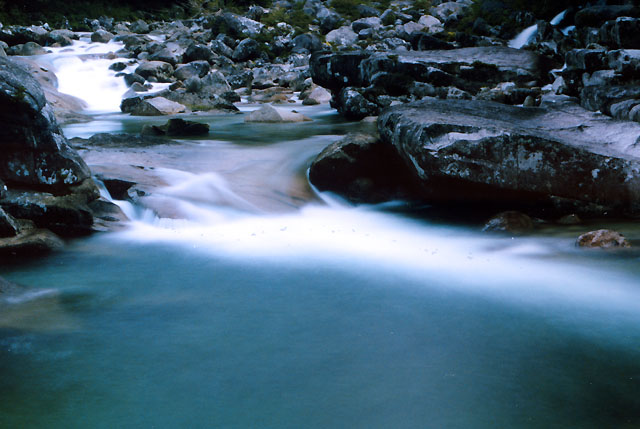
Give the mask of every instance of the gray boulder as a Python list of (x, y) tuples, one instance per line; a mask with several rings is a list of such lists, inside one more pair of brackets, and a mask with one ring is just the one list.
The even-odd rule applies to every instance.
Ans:
[(208, 47), (206, 45), (194, 43), (189, 46), (184, 53), (183, 58), (185, 62), (202, 61), (206, 61), (212, 63), (215, 59), (215, 53)]
[(554, 196), (577, 201), (587, 204), (593, 203), (624, 213), (640, 213), (640, 125), (622, 122), (589, 112), (574, 104), (566, 103), (543, 108), (523, 108), (482, 101), (437, 100), (433, 99), (393, 107), (381, 113), (378, 125), (383, 140), (394, 145), (410, 169), (420, 177), (434, 200), (449, 202), (468, 202), (472, 201), (528, 204)]
[(185, 48), (174, 42), (168, 42), (159, 50), (148, 56), (150, 61), (159, 61), (168, 63), (175, 67), (177, 64), (182, 63), (185, 52)]
[(140, 101), (131, 112), (131, 115), (136, 116), (157, 116), (177, 114), (186, 112), (186, 107), (179, 103), (169, 100), (166, 98), (158, 96)]
[(348, 87), (341, 90), (338, 94), (335, 101), (332, 105), (338, 108), (339, 112), (348, 120), (359, 120), (369, 116), (376, 116), (379, 112), (379, 106), (366, 98), (356, 89), (352, 87)]
[(233, 60), (238, 62), (242, 62), (258, 58), (260, 55), (260, 45), (253, 39), (248, 38), (241, 41), (237, 46), (234, 51), (232, 56)]
[(338, 47), (345, 46), (351, 46), (355, 44), (358, 39), (358, 35), (348, 26), (344, 26), (334, 30), (332, 30), (328, 33), (325, 38), (326, 42), (330, 44)]
[(148, 80), (152, 77), (156, 79), (160, 82), (172, 82), (173, 67), (170, 63), (159, 61), (147, 61), (138, 66), (134, 73)]
[(210, 69), (210, 64), (206, 61), (194, 61), (177, 67), (174, 73), (174, 77), (180, 80), (185, 80), (191, 77), (204, 77), (208, 73)]
[(145, 34), (150, 32), (150, 28), (148, 24), (144, 21), (142, 20), (138, 20), (134, 22), (129, 26), (129, 30), (133, 33), (141, 34)]
[(112, 40), (115, 36), (111, 33), (102, 29), (97, 29), (91, 36), (91, 40), (92, 42), (101, 43), (107, 43)]

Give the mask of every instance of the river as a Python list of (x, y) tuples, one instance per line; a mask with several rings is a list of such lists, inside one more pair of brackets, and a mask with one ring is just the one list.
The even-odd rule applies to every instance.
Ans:
[[(454, 222), (429, 208), (398, 203), (353, 207), (329, 195), (316, 195), (306, 181), (306, 168), (315, 155), (338, 136), (367, 126), (345, 122), (327, 107), (294, 106), (315, 122), (289, 125), (245, 124), (241, 115), (202, 115), (195, 119), (211, 124), (211, 136), (158, 149), (156, 173), (168, 184), (158, 192), (159, 206), (175, 208), (172, 218), (157, 217), (147, 209), (122, 204), (133, 219), (127, 229), (70, 241), (65, 249), (41, 260), (1, 267), (3, 278), (26, 285), (32, 293), (22, 300), (0, 303), (0, 427), (78, 427), (435, 428), (632, 428), (640, 426), (640, 268), (638, 251), (611, 253), (575, 249), (575, 238), (582, 232), (604, 225), (545, 226), (529, 237), (514, 238), (482, 234), (477, 220), (458, 216)], [(67, 137), (88, 136), (96, 132), (138, 132), (148, 118), (133, 119), (118, 112), (105, 98), (92, 107), (93, 122), (65, 126)], [(640, 232), (632, 223), (613, 225), (636, 243)], [(98, 153), (84, 153), (90, 166), (110, 163)], [(71, 85), (69, 75), (57, 68), (60, 85)], [(62, 52), (40, 60), (53, 65)], [(131, 153), (132, 163), (145, 161), (141, 153)]]

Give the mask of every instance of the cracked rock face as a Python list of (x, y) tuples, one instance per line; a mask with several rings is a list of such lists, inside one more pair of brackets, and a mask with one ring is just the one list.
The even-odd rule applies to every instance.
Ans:
[(410, 168), (415, 170), (426, 188), (430, 189), (433, 198), (453, 202), (476, 201), (509, 202), (523, 202), (552, 197), (560, 197), (577, 201), (596, 204), (628, 213), (640, 213), (640, 125), (613, 120), (605, 116), (589, 112), (574, 104), (563, 104), (540, 108), (525, 108), (509, 106), (487, 101), (437, 100), (433, 99), (390, 108), (381, 113), (378, 124), (381, 137), (387, 142), (393, 144)]
[(0, 58), (0, 116), (2, 123), (0, 130), (0, 178), (10, 186), (40, 188), (63, 193), (91, 176), (87, 166), (75, 151), (69, 147), (54, 117), (50, 106), (46, 104), (45, 96), (39, 84), (24, 70), (6, 58)]

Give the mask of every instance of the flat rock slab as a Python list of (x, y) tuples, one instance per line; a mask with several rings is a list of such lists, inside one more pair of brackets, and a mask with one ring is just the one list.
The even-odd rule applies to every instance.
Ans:
[(312, 55), (310, 65), (311, 74), (315, 83), (335, 91), (345, 87), (364, 87), (373, 83), (379, 73), (387, 73), (404, 76), (412, 80), (431, 83), (437, 86), (445, 86), (453, 84), (461, 88), (472, 90), (495, 83), (508, 81), (519, 82), (537, 81), (549, 68), (542, 57), (533, 52), (505, 47), (493, 46), (491, 47), (475, 47), (449, 50), (372, 52), (360, 51), (341, 53), (330, 53), (324, 52)]
[(555, 196), (609, 207), (628, 213), (640, 213), (640, 124), (613, 120), (603, 115), (590, 112), (572, 103), (539, 108), (522, 108), (484, 101), (444, 100), (432, 99), (389, 108), (380, 115), (378, 124), (381, 137), (387, 142), (393, 144), (411, 168), (418, 174), (426, 188), (430, 188), (441, 199), (459, 202), (471, 199), (500, 201), (531, 200), (537, 197)]
[(167, 99), (163, 97), (156, 97), (144, 100), (135, 107), (131, 113), (131, 115), (138, 116), (154, 116), (171, 115), (186, 112), (187, 108), (181, 104)]

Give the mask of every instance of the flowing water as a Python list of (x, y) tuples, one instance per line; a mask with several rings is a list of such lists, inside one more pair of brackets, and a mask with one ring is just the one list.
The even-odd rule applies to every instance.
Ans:
[[(173, 206), (178, 216), (158, 217), (148, 210), (120, 203), (133, 220), (126, 230), (70, 241), (66, 249), (45, 259), (1, 268), (3, 277), (27, 286), (30, 294), (0, 303), (0, 427), (208, 427), (579, 428), (640, 427), (640, 254), (578, 251), (573, 245), (577, 234), (595, 226), (546, 227), (531, 237), (512, 239), (481, 234), (476, 221), (448, 221), (428, 207), (414, 207), (400, 203), (352, 207), (329, 195), (315, 195), (304, 176), (310, 159), (338, 136), (365, 126), (345, 123), (326, 107), (295, 107), (314, 118), (314, 122), (288, 125), (244, 124), (241, 115), (207, 115), (196, 118), (211, 124), (210, 137), (126, 154), (136, 166), (152, 158), (159, 166), (152, 171), (164, 184), (156, 193), (162, 207)], [(64, 127), (68, 136), (88, 136), (96, 132), (137, 132), (146, 121), (103, 111), (92, 122)], [(112, 153), (85, 153), (90, 164), (107, 168)], [(640, 231), (631, 224), (614, 225), (636, 241)], [(68, 76), (58, 71), (61, 84)]]

